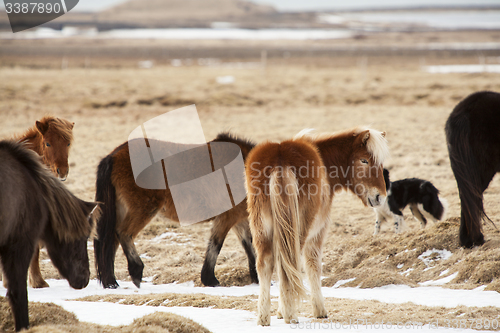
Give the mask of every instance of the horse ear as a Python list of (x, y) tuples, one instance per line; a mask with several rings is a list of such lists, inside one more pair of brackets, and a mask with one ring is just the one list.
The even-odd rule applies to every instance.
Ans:
[(49, 126), (48, 123), (44, 122), (36, 121), (36, 126), (39, 132), (43, 135), (47, 132)]
[(370, 131), (368, 130), (364, 131), (366, 132), (361, 133), (362, 137), (362, 141), (363, 145), (366, 145), (367, 142), (370, 137)]
[(386, 135), (386, 132), (384, 131), (385, 132), (381, 132), (382, 137), (384, 137), (385, 139)]
[(100, 218), (102, 212), (101, 211), (100, 204), (102, 203), (96, 202), (89, 202), (83, 201), (85, 208), (85, 214), (90, 223), (94, 226), (96, 221)]
[[(74, 127), (75, 122), (72, 122), (71, 127), (72, 130)], [(384, 131), (384, 135), (385, 137), (385, 133)]]

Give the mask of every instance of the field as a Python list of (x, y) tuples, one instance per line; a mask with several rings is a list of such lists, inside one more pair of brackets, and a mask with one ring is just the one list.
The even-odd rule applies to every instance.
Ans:
[[(422, 70), (421, 65), (467, 63), (478, 63), (477, 56), (431, 57), (381, 55), (373, 57), (270, 58), (263, 66), (259, 59), (243, 60), (252, 64), (250, 68), (238, 60), (226, 59), (212, 66), (186, 65), (175, 67), (165, 63), (146, 70), (137, 68), (136, 61), (124, 60), (117, 66), (94, 66), (42, 66), (32, 58), (35, 67), (15, 65), (15, 58), (4, 59), (0, 72), (0, 111), (2, 118), (0, 137), (5, 138), (23, 131), (45, 114), (52, 114), (75, 122), (74, 133), (75, 141), (70, 154), (70, 172), (66, 184), (79, 198), (94, 200), (96, 167), (100, 160), (125, 140), (133, 129), (149, 119), (183, 106), (196, 104), (206, 139), (210, 140), (223, 130), (257, 141), (286, 139), (305, 128), (314, 128), (319, 132), (332, 132), (360, 125), (367, 125), (386, 132), (392, 156), (386, 164), (393, 180), (416, 176), (432, 181), (450, 204), (446, 221), (420, 229), (420, 224), (405, 210), (406, 226), (403, 234), (395, 235), (391, 224), (382, 225), (381, 234), (373, 236), (374, 212), (354, 196), (344, 193), (335, 197), (331, 212), (332, 222), (324, 251), (323, 286), (372, 290), (389, 285), (403, 285), (418, 288), (435, 284), (437, 288), (500, 292), (500, 231), (490, 223), (484, 224), (486, 242), (481, 248), (463, 249), (457, 244), (460, 208), (456, 184), (450, 167), (444, 133), (444, 124), (453, 107), (470, 93), (482, 90), (500, 91), (500, 74), (483, 73), (429, 74)], [(207, 223), (185, 227), (157, 215), (137, 238), (136, 244), (145, 264), (144, 277), (151, 285), (193, 282), (195, 287), (201, 287), (199, 275), (203, 261), (211, 225)], [(462, 305), (446, 306), (414, 304), (409, 296), (406, 303), (326, 296), (329, 318), (335, 322), (367, 315), (394, 322), (398, 320), (430, 322), (435, 319), (500, 319), (500, 301), (487, 307)], [(188, 307), (243, 310), (256, 313), (256, 294), (239, 296), (208, 295), (198, 288), (196, 293), (171, 292), (150, 294), (129, 292), (135, 287), (123, 288), (127, 296), (117, 293), (81, 294), (85, 302), (102, 302), (163, 307)], [(74, 315), (55, 305), (31, 302), (32, 331), (77, 332), (83, 331), (112, 332), (115, 327), (80, 323)], [(250, 282), (246, 257), (235, 236), (230, 234), (221, 251), (215, 273), (223, 286), (247, 286)], [(178, 323), (191, 324), (172, 315), (155, 314), (115, 330), (121, 331), (143, 331), (154, 326), (157, 331), (183, 331)], [(485, 209), (490, 218), (498, 225), (500, 221), (500, 183), (497, 176), (485, 193)], [(130, 287), (125, 257), (119, 249), (115, 269), (118, 280)], [(46, 279), (61, 279), (43, 251), (41, 272)], [(13, 326), (9, 311), (1, 310), (0, 330), (11, 330)], [(301, 308), (301, 316), (311, 320), (311, 307), (305, 302)], [(232, 76), (235, 82), (228, 84), (217, 83), (217, 77)], [(0, 297), (0, 307), (7, 309), (6, 300)], [(93, 249), (88, 247), (93, 267)], [(275, 315), (277, 302), (272, 302)], [(20, 59), (25, 65), (30, 59)], [(193, 326), (183, 330), (194, 331)]]

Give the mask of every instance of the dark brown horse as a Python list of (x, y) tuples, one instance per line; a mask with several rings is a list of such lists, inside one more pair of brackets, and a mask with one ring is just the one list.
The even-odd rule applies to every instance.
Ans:
[(459, 235), (461, 245), (468, 248), (484, 244), (484, 237), (482, 233), (482, 219), (487, 218), (483, 205), (483, 194), (496, 173), (500, 171), (500, 93), (484, 91), (472, 94), (460, 102), (454, 109), (447, 120), (445, 129), (451, 166), (457, 182), (461, 204), (461, 221)]
[[(119, 243), (127, 258), (129, 273), (135, 285), (139, 288), (142, 278), (144, 265), (138, 254), (134, 244), (134, 239), (158, 212), (162, 211), (163, 215), (175, 221), (179, 220), (169, 187), (164, 190), (145, 189), (138, 186), (135, 181), (130, 159), (129, 144), (125, 143), (118, 147), (101, 161), (98, 167), (96, 185), (96, 201), (104, 203), (102, 216), (97, 224), (97, 237), (94, 241), (94, 249), (97, 273), (98, 277), (104, 288), (118, 288), (114, 272), (114, 262)], [(255, 266), (255, 258), (246, 209), (246, 199), (233, 208), (219, 215), (214, 218), (210, 237), (201, 274), (201, 280), (204, 285), (211, 286), (219, 285), (219, 281), (215, 278), (214, 269), (218, 255), (229, 230), (233, 228), (240, 240), (248, 257), (250, 275), (253, 282), (258, 282)], [(211, 142), (230, 142), (239, 146), (244, 160), (254, 146), (252, 142), (238, 138), (226, 133), (221, 133)], [(196, 209), (196, 204), (191, 207)]]
[[(26, 144), (26, 147), (34, 151), (41, 156), (44, 164), (50, 168), (55, 176), (63, 181), (66, 180), (69, 170), (68, 158), (69, 150), (73, 140), (73, 136), (72, 131), (75, 123), (67, 120), (51, 116), (46, 116), (38, 121), (21, 135), (15, 136), (15, 140)], [(39, 264), (39, 248), (37, 248), (31, 263), (29, 271), (29, 283), (32, 288), (41, 288), (48, 287), (47, 282), (42, 277)]]
[(321, 268), (322, 246), (329, 222), (330, 205), (335, 192), (345, 189), (354, 193), (366, 204), (376, 208), (384, 202), (386, 194), (382, 163), (388, 154), (388, 147), (383, 133), (370, 129), (356, 128), (339, 133), (314, 137), (300, 134), (293, 139), (277, 143), (267, 142), (256, 146), (249, 155), (245, 166), (248, 209), (250, 218), (250, 224), (257, 256), (257, 270), (260, 283), (260, 292), (258, 306), (258, 325), (270, 326), (270, 293), (271, 277), (275, 267), (278, 273), (280, 294), (278, 312), (278, 318), (284, 318), (286, 323), (297, 322), (297, 306), (306, 293), (302, 280), (301, 252), (305, 257), (305, 268), (311, 287), (311, 301), (315, 318), (327, 318), (327, 313), (321, 291)]
[(29, 327), (27, 288), (27, 276), (28, 268), (34, 252), (40, 241), (44, 244), (53, 263), (60, 273), (73, 288), (80, 289), (87, 286), (90, 274), (87, 250), (87, 241), (94, 222), (88, 217), (97, 204), (82, 201), (71, 194), (60, 181), (55, 178), (40, 162), (40, 157), (21, 144), (11, 141), (0, 141), (0, 257), (4, 275), (7, 279), (7, 295), (14, 315), (16, 331)]

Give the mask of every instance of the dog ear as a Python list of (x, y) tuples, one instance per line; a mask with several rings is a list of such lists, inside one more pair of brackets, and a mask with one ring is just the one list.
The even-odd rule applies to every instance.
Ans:
[(385, 167), (383, 170), (384, 179), (386, 182), (386, 183), (390, 182), (389, 173), (389, 172)]

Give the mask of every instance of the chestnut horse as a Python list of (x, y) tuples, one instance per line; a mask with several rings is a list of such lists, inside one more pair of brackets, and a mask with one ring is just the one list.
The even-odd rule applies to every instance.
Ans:
[(388, 148), (384, 133), (364, 128), (356, 128), (335, 134), (312, 136), (300, 133), (293, 139), (277, 143), (268, 142), (257, 145), (249, 154), (245, 166), (248, 209), (252, 234), (257, 257), (257, 270), (260, 283), (260, 291), (258, 305), (258, 325), (270, 326), (270, 293), (271, 277), (275, 266), (279, 277), (279, 297), (278, 318), (284, 318), (286, 323), (297, 322), (297, 305), (306, 294), (301, 275), (301, 252), (305, 257), (305, 268), (311, 287), (311, 301), (315, 318), (327, 318), (327, 313), (321, 291), (321, 268), (322, 246), (329, 222), (330, 207), (335, 192), (345, 189), (355, 193), (366, 206), (377, 207), (384, 203), (386, 194), (382, 163), (388, 155)]
[[(114, 262), (117, 249), (120, 243), (127, 259), (129, 273), (135, 285), (139, 288), (142, 278), (144, 265), (138, 254), (134, 244), (134, 239), (158, 212), (162, 211), (163, 215), (175, 221), (179, 220), (169, 188), (162, 190), (145, 189), (138, 186), (135, 181), (131, 164), (128, 143), (124, 143), (103, 159), (98, 166), (96, 184), (96, 201), (104, 203), (102, 215), (97, 225), (97, 237), (94, 241), (94, 248), (97, 276), (104, 288), (118, 288), (114, 272)], [(233, 227), (244, 248), (248, 258), (251, 279), (254, 284), (258, 282), (255, 267), (255, 258), (246, 209), (246, 199), (233, 208), (219, 215), (214, 218), (210, 237), (201, 274), (201, 282), (207, 286), (216, 286), (220, 284), (215, 276), (214, 269), (217, 258), (227, 234)], [(226, 133), (221, 133), (211, 142), (229, 142), (239, 145), (244, 160), (255, 144), (247, 140), (241, 139)]]
[(22, 134), (15, 137), (16, 140), (26, 144), (28, 148), (34, 151), (42, 157), (44, 164), (50, 168), (56, 177), (63, 181), (66, 180), (69, 170), (68, 157), (71, 144), (73, 140), (73, 136), (72, 131), (75, 123), (67, 120), (51, 116), (45, 116), (41, 120), (36, 121), (35, 125), (27, 130)]
[[(43, 163), (51, 169), (54, 175), (64, 182), (66, 180), (69, 170), (68, 158), (69, 150), (73, 140), (72, 130), (74, 126), (74, 122), (69, 121), (51, 116), (44, 116), (41, 120), (36, 121), (35, 125), (30, 128), (20, 135), (13, 137), (17, 141), (26, 144), (26, 147), (34, 151), (42, 157)], [(44, 288), (49, 286), (42, 276), (39, 265), (39, 248), (35, 250), (29, 271), (29, 283), (32, 288)]]
[(63, 277), (67, 279), (71, 287), (78, 289), (86, 287), (90, 276), (87, 248), (87, 241), (93, 226), (93, 220), (88, 218), (97, 204), (83, 201), (72, 195), (40, 162), (40, 157), (28, 149), (22, 144), (7, 140), (0, 142), (0, 205), (0, 258), (7, 284), (7, 295), (14, 315), (16, 331), (29, 327), (27, 287), (27, 275), (29, 264), (40, 241), (44, 243), (53, 263)]
[(495, 92), (481, 91), (470, 95), (460, 102), (454, 109), (447, 120), (445, 129), (449, 155), (451, 165), (458, 187), (461, 205), (461, 220), (459, 232), (460, 244), (467, 248), (484, 244), (484, 239), (481, 222), (483, 218), (489, 219), (485, 213), (483, 203), (483, 194), (496, 173), (500, 171), (500, 94)]

